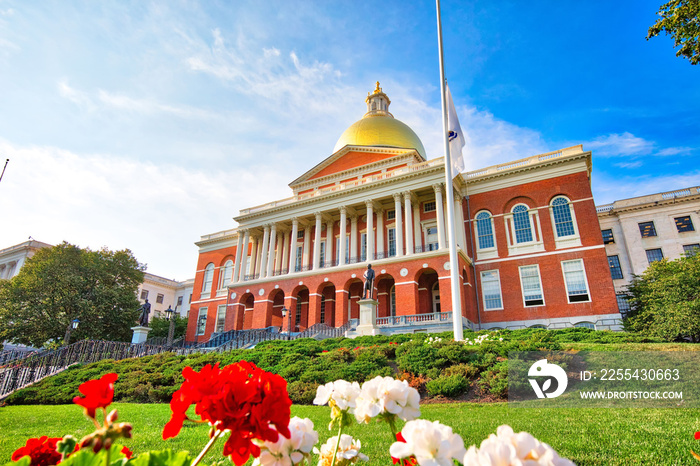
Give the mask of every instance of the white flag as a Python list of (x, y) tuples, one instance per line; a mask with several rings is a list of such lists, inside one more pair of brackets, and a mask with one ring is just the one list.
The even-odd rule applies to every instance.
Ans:
[(448, 134), (452, 173), (450, 177), (454, 178), (465, 169), (464, 158), (463, 160), (462, 149), (465, 144), (465, 139), (460, 126), (454, 105), (454, 103), (449, 88), (446, 83), (446, 88), (448, 111)]

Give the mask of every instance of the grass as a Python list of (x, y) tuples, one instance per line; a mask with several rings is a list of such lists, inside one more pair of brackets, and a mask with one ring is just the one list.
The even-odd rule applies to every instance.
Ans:
[[(563, 456), (572, 459), (577, 465), (698, 465), (689, 453), (689, 449), (700, 450), (700, 442), (693, 440), (693, 433), (700, 429), (700, 409), (513, 409), (503, 403), (481, 404), (444, 403), (422, 405), (422, 418), (439, 421), (452, 427), (464, 440), (466, 446), (479, 443), (502, 424), (509, 424), (517, 431), (528, 431), (542, 441), (550, 444)], [(31, 405), (0, 407), (0, 464), (7, 462), (15, 449), (23, 445), (27, 438), (41, 435), (60, 436), (69, 433), (79, 437), (91, 432), (91, 423), (84, 417), (80, 408), (74, 405), (44, 406)], [(164, 442), (161, 438), (162, 428), (169, 418), (169, 406), (165, 404), (143, 404), (115, 403), (121, 421), (131, 422), (134, 427), (134, 437), (124, 443), (137, 454), (152, 449), (169, 448), (197, 453), (206, 441), (208, 428), (204, 425), (186, 425), (178, 437)], [(369, 426), (353, 425), (347, 432), (362, 441), (362, 451), (371, 458), (366, 466), (391, 464), (387, 451), (391, 441), (388, 426), (372, 422)], [(328, 407), (293, 406), (291, 414), (303, 417), (309, 417), (314, 423), (322, 442), (332, 435), (327, 429), (330, 411)], [(221, 443), (213, 448), (206, 462), (219, 461), (222, 448)]]

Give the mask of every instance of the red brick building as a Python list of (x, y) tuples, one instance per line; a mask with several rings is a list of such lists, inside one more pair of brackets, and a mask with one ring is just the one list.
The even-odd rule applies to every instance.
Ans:
[[(222, 331), (279, 326), (286, 332), (290, 324), (282, 316), (283, 307), (291, 311), (291, 331), (300, 331), (318, 322), (338, 327), (359, 316), (358, 300), (362, 292), (362, 274), (370, 262), (376, 271), (375, 294), (378, 303), (378, 326), (383, 333), (452, 329), (443, 158), (428, 159), (418, 135), (388, 112), (390, 100), (378, 86), (367, 98), (367, 114), (343, 133), (330, 156), (290, 183), (291, 197), (242, 210), (236, 218), (239, 227), (204, 236), (196, 243), (200, 249), (187, 338), (203, 340)], [(577, 146), (463, 174), (454, 181), (454, 200), (463, 326), (470, 328), (519, 328), (531, 326), (560, 327), (578, 325), (612, 328), (618, 326), (619, 313), (590, 186), (591, 153)]]

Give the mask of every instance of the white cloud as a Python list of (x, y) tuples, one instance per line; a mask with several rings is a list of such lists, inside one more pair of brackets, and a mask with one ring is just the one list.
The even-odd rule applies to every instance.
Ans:
[(592, 187), (596, 205), (611, 203), (617, 200), (663, 192), (674, 191), (695, 186), (700, 186), (700, 169), (681, 175), (676, 174), (661, 176), (648, 175), (644, 176), (612, 176), (606, 173), (599, 172), (594, 169)]
[(216, 113), (191, 107), (162, 104), (151, 100), (141, 99), (136, 99), (123, 95), (111, 93), (103, 90), (98, 90), (98, 99), (105, 104), (113, 108), (147, 114), (168, 113), (183, 118), (208, 119), (220, 117)]
[(631, 162), (627, 162), (615, 163), (614, 165), (617, 167), (624, 169), (631, 169), (640, 167), (644, 164), (640, 161), (635, 161)]
[(594, 140), (583, 144), (588, 149), (594, 151), (595, 155), (600, 156), (613, 156), (648, 155), (652, 153), (655, 147), (655, 143), (636, 136), (628, 132), (620, 134), (615, 133), (604, 136), (600, 136)]
[(669, 147), (658, 151), (657, 155), (662, 156), (685, 155), (689, 155), (693, 152), (693, 148), (689, 147)]

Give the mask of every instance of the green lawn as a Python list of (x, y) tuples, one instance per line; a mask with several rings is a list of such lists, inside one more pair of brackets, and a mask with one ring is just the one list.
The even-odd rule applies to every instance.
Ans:
[[(510, 424), (516, 431), (525, 430), (554, 447), (561, 455), (569, 458), (579, 465), (700, 465), (689, 453), (690, 448), (700, 451), (700, 442), (693, 440), (693, 433), (700, 429), (700, 409), (513, 409), (502, 403), (490, 404), (469, 404), (448, 403), (422, 405), (422, 418), (439, 421), (451, 426), (461, 435), (467, 446), (481, 441), (502, 424)], [(0, 407), (0, 465), (8, 461), (13, 451), (24, 444), (27, 438), (43, 435), (56, 436), (71, 433), (79, 437), (89, 432), (91, 425), (77, 406), (32, 406)], [(165, 404), (140, 404), (114, 403), (120, 414), (120, 420), (131, 422), (134, 427), (134, 437), (124, 443), (137, 453), (158, 448), (186, 449), (196, 454), (206, 442), (207, 427), (202, 425), (187, 425), (178, 437), (164, 442), (161, 438), (162, 428), (169, 418), (169, 406)], [(374, 423), (368, 426), (355, 425), (347, 432), (363, 441), (363, 450), (370, 458), (368, 465), (391, 465), (388, 453), (390, 435), (386, 425)], [(327, 430), (329, 407), (293, 406), (292, 415), (312, 418), (323, 442), (331, 435)], [(218, 459), (222, 449), (221, 444), (214, 447), (207, 462)]]

